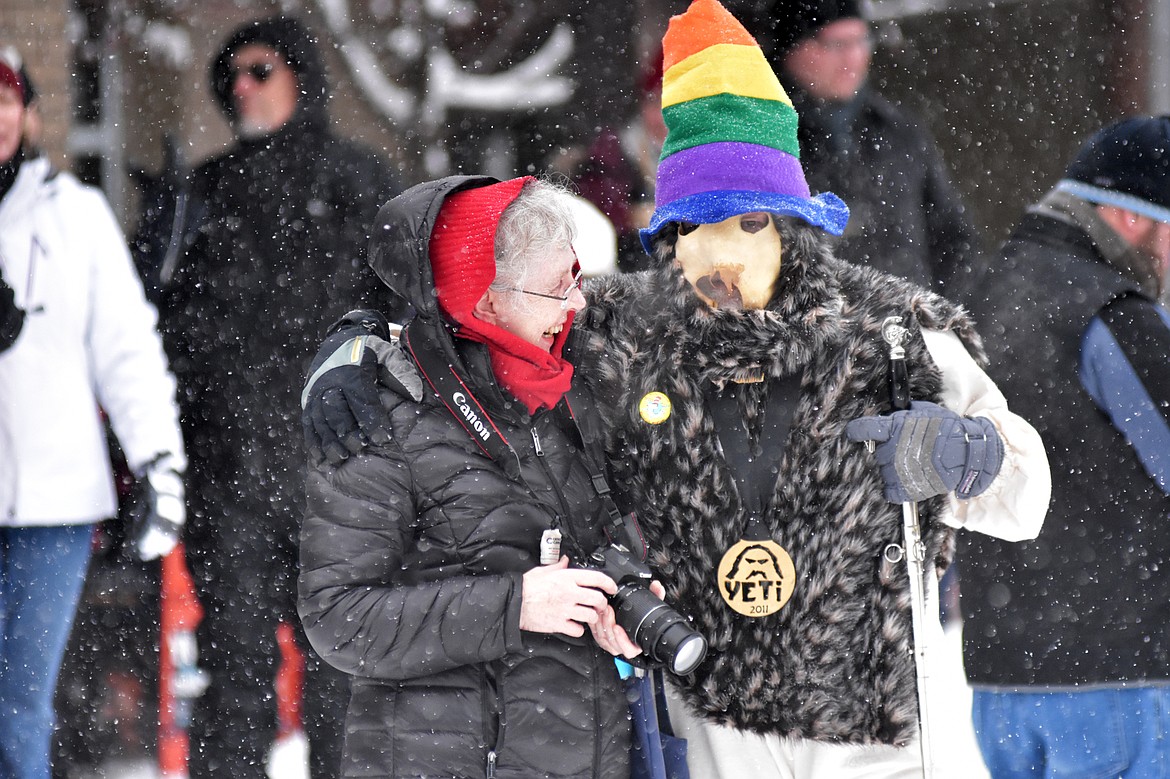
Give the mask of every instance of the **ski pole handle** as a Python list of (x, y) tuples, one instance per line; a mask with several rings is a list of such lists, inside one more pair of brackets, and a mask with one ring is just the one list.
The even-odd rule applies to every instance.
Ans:
[(903, 345), (910, 336), (910, 330), (903, 325), (902, 317), (892, 315), (884, 320), (881, 330), (883, 339), (890, 346), (889, 375), (889, 398), (891, 411), (907, 410), (911, 402), (909, 378)]

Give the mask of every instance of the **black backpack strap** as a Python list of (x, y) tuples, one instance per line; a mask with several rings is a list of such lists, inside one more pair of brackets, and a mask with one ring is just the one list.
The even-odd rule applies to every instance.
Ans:
[(608, 516), (605, 528), (606, 535), (611, 543), (619, 543), (627, 547), (640, 561), (645, 561), (648, 555), (648, 546), (633, 511), (622, 511), (603, 471), (600, 463), (604, 462), (604, 448), (599, 420), (591, 396), (574, 385), (565, 395), (564, 400), (569, 412), (571, 422), (575, 427), (583, 443), (583, 455), (581, 459), (588, 471), (595, 490), (602, 501)]

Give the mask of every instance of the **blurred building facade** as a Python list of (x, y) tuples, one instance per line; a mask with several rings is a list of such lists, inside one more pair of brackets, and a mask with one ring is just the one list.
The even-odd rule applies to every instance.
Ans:
[[(224, 145), (230, 135), (207, 90), (206, 63), (229, 30), (247, 19), (282, 11), (297, 13), (320, 34), (334, 84), (332, 115), (342, 131), (386, 152), (409, 182), (468, 166), (507, 176), (544, 164), (558, 145), (583, 140), (592, 124), (615, 123), (632, 110), (639, 61), (651, 55), (670, 15), (685, 8), (686, 0), (583, 1), (553, 0), (349, 0), (0, 0), (0, 38), (21, 47), (43, 96), (43, 147), (55, 160), (104, 187), (127, 226), (138, 211), (130, 172), (159, 166), (164, 133), (175, 137), (186, 160), (193, 164)], [(871, 0), (879, 37), (874, 72), (879, 89), (925, 116), (965, 198), (993, 242), (1003, 237), (1021, 206), (1048, 187), (1060, 166), (1093, 128), (1124, 113), (1170, 110), (1170, 0)]]

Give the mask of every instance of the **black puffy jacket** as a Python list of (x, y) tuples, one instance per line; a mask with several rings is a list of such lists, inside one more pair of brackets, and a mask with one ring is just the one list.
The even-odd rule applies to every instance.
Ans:
[(520, 403), (506, 399), (495, 383), (484, 347), (452, 336), (436, 308), (427, 249), (430, 229), (444, 197), (464, 187), (493, 183), (492, 179), (455, 177), (414, 187), (382, 208), (371, 261), (379, 276), (416, 307), (418, 314), (408, 327), (437, 339), (443, 363), (454, 366), (518, 455), (520, 478), (513, 478), (484, 452), (429, 389), (419, 398), (402, 388), (382, 393), (392, 424), (393, 440), (335, 468), (324, 466), (310, 472), (301, 541), (300, 614), (313, 647), (331, 664), (353, 676), (343, 771), (345, 777), (470, 777), (490, 775), (490, 762), (496, 777), (628, 777), (628, 709), (613, 660), (587, 636), (580, 640), (519, 630), (522, 575), (538, 563), (540, 535), (559, 516), (570, 555), (599, 545), (605, 513), (586, 467), (580, 438), (564, 404), (530, 417)]

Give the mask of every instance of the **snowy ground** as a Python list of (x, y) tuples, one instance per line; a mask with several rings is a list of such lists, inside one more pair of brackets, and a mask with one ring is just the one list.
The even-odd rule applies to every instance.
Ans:
[[(958, 626), (953, 626), (946, 631), (948, 660), (940, 670), (940, 684), (946, 692), (942, 699), (946, 706), (963, 713), (962, 722), (967, 723), (966, 727), (951, 727), (936, 730), (932, 737), (936, 748), (947, 753), (968, 756), (960, 763), (970, 766), (970, 772), (961, 779), (989, 779), (989, 774), (984, 767), (969, 723), (971, 693), (961, 672), (961, 635)], [(268, 772), (270, 779), (307, 779), (306, 759), (308, 747), (302, 735), (296, 734), (275, 745), (269, 759)], [(157, 770), (149, 764), (138, 763), (110, 762), (99, 773), (81, 779), (160, 779)]]

